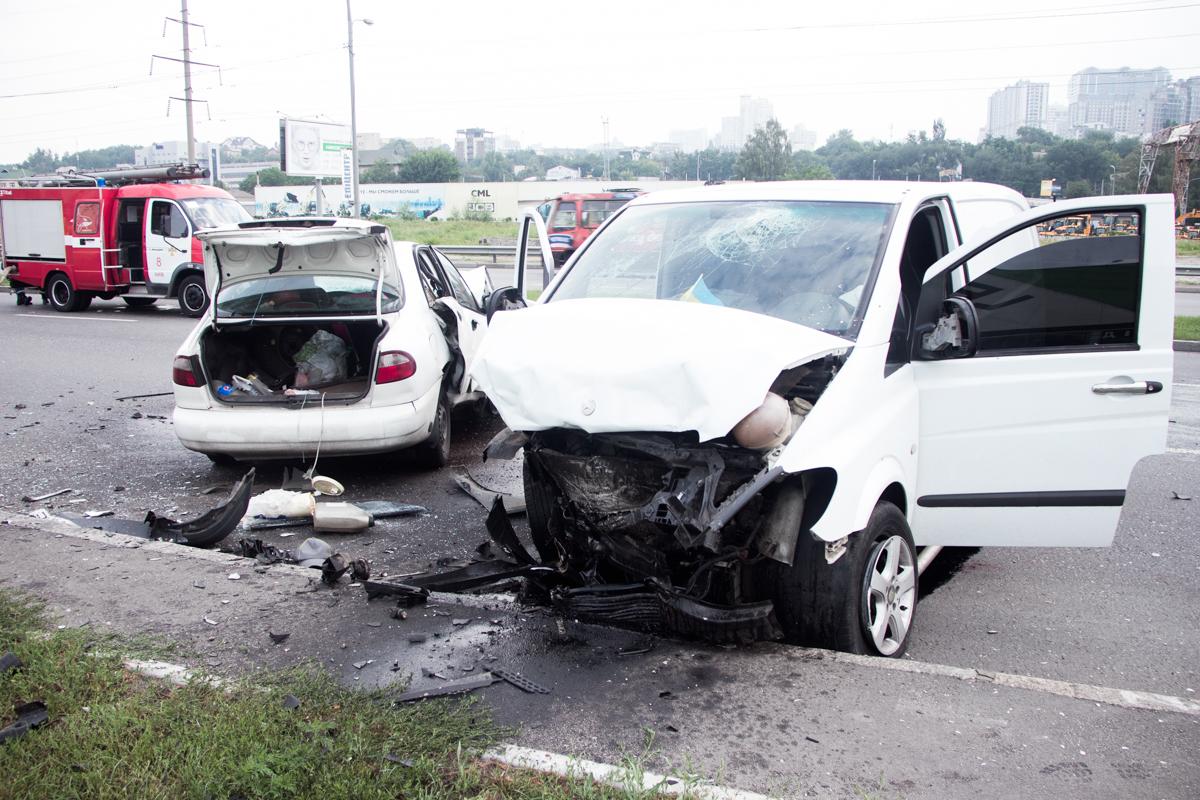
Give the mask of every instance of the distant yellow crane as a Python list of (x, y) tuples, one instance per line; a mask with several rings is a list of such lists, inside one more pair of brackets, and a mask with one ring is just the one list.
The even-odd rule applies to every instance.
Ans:
[(1188, 190), (1193, 162), (1200, 156), (1200, 120), (1159, 130), (1143, 143), (1139, 165), (1138, 184), (1138, 193), (1144, 193), (1148, 191), (1155, 163), (1161, 147), (1174, 144), (1175, 150), (1175, 163), (1172, 184), (1172, 191), (1175, 197), (1176, 213), (1181, 216), (1185, 215), (1188, 209)]

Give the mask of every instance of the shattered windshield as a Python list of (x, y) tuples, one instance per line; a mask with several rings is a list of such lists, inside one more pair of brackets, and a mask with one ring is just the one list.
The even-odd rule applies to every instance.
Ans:
[(624, 210), (579, 256), (549, 299), (610, 298), (660, 299), (721, 305), (769, 315), (839, 335), (850, 334), (866, 305), (867, 283), (887, 237), (891, 204), (799, 201), (757, 201), (753, 202), (706, 202), (635, 206)]
[[(288, 275), (266, 277), (238, 282), (221, 289), (216, 300), (217, 318), (301, 316), (376, 314), (376, 283), (374, 279), (354, 276)], [(382, 313), (397, 311), (403, 304), (403, 293), (396, 287), (385, 281), (382, 288)]]
[(251, 215), (235, 200), (227, 198), (188, 198), (180, 201), (197, 230), (204, 230), (221, 227), (231, 226), (253, 219)]

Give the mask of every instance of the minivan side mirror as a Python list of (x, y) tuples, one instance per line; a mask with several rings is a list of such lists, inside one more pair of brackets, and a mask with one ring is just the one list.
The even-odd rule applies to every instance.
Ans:
[(919, 341), (919, 356), (924, 360), (942, 360), (974, 356), (978, 350), (979, 338), (979, 325), (977, 309), (969, 298), (955, 295), (947, 298), (942, 305), (942, 314), (933, 325), (922, 325), (917, 330)]
[(485, 305), (486, 320), (490, 323), (494, 314), (498, 311), (519, 309), (527, 307), (520, 290), (514, 287), (502, 287), (491, 292), (487, 297)]

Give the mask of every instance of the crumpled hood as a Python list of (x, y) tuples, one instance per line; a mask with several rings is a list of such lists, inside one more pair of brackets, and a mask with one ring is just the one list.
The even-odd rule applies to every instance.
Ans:
[(529, 431), (560, 427), (577, 428), (591, 433), (645, 431), (697, 431), (701, 442), (722, 436), (758, 405), (782, 370), (851, 348), (851, 341), (769, 316), (714, 305), (660, 300), (588, 299), (553, 302), (496, 314), (470, 372), (512, 430)]

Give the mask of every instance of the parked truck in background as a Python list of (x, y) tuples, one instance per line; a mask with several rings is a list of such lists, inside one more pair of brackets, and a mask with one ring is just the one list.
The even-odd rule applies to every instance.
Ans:
[(539, 206), (538, 211), (547, 225), (550, 245), (553, 252), (556, 266), (562, 266), (593, 232), (606, 220), (630, 201), (645, 193), (636, 188), (612, 190), (598, 193), (572, 193), (564, 194)]
[(213, 186), (184, 182), (208, 176), (195, 164), (174, 165), (89, 172), (63, 171), (53, 175), (0, 182), (0, 230), (3, 234), (0, 262), (20, 302), (29, 302), (28, 293), (36, 290), (56, 311), (71, 312), (86, 309), (93, 298), (111, 299), (119, 296), (131, 307), (149, 306), (161, 298), (176, 298), (185, 316), (201, 316), (209, 301), (204, 281), (202, 247), (195, 232), (249, 220), (250, 216), (228, 192)]

